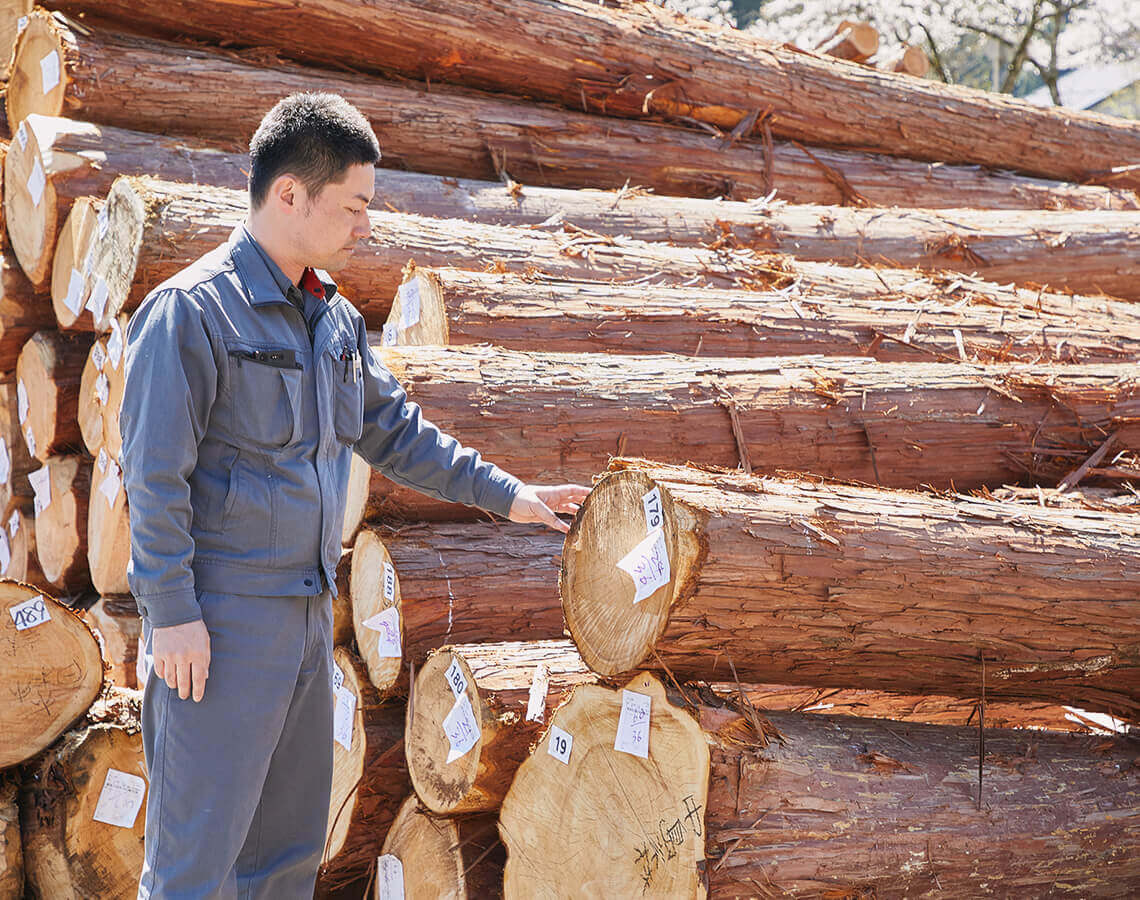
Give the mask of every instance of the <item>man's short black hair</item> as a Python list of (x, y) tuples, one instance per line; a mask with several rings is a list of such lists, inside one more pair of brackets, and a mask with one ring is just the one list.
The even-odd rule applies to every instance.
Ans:
[(296, 93), (282, 99), (263, 117), (250, 142), (250, 167), (249, 186), (251, 206), (255, 209), (262, 205), (274, 180), (284, 174), (292, 174), (302, 182), (311, 197), (317, 195), (327, 184), (343, 180), (347, 169), (354, 164), (376, 164), (381, 156), (377, 138), (365, 117), (341, 96), (329, 93)]

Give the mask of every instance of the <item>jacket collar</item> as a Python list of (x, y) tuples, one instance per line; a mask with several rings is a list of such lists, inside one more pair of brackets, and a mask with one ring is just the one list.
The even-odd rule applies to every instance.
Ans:
[[(243, 286), (247, 300), (253, 308), (278, 303), (289, 303), (286, 293), (293, 285), (250, 233), (244, 224), (239, 224), (232, 231), (228, 241), (230, 254)], [(331, 306), (339, 297), (336, 285), (324, 270), (314, 270), (325, 289), (325, 299)]]

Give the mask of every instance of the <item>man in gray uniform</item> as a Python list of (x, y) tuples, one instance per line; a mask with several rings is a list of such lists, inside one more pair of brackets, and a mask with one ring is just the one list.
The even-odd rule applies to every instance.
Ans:
[(141, 898), (311, 898), (325, 838), (332, 769), (331, 612), (350, 458), (354, 451), (393, 480), (441, 499), (474, 505), (521, 522), (541, 522), (566, 531), (556, 513), (572, 513), (588, 491), (582, 486), (537, 487), (524, 485), (432, 426), (369, 351), (363, 318), (327, 276), (348, 264), (355, 243), (367, 237), (379, 145), (365, 118), (343, 99), (326, 93), (287, 97), (265, 116), (250, 144), (250, 214), (225, 243), (151, 292), (128, 328), (122, 460), (130, 508), (132, 550), (129, 580), (143, 618), (145, 681), (143, 735), (149, 778)]

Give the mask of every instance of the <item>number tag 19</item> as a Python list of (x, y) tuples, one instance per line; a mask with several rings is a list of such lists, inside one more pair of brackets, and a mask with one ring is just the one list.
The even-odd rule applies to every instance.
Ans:
[(573, 736), (557, 726), (551, 726), (548, 747), (548, 753), (562, 763), (568, 765), (572, 750)]

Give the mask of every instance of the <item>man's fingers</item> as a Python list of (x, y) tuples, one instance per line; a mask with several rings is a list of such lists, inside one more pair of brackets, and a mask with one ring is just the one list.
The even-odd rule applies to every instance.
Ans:
[(201, 662), (192, 663), (192, 682), (193, 698), (195, 702), (200, 702), (203, 698), (208, 676), (208, 660)]
[(186, 700), (191, 695), (192, 679), (191, 665), (189, 661), (178, 662), (177, 669), (177, 687), (180, 699)]
[(569, 529), (568, 525), (560, 519), (555, 514), (545, 503), (539, 501), (536, 511), (538, 519), (552, 528), (562, 533), (568, 533)]
[(161, 657), (153, 657), (153, 668), (158, 678), (165, 681), (165, 669), (166, 671), (165, 659)]

